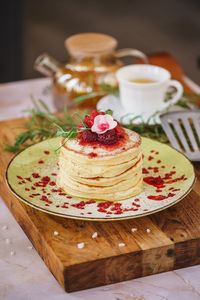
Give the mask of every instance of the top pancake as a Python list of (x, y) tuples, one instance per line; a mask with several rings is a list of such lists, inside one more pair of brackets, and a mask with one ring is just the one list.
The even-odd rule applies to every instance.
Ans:
[(85, 164), (105, 164), (106, 163), (111, 165), (117, 163), (117, 164), (126, 162), (137, 157), (140, 152), (141, 154), (141, 140), (140, 136), (136, 133), (128, 129), (124, 129), (127, 135), (127, 139), (122, 143), (117, 146), (119, 147), (110, 147), (87, 145), (81, 145), (77, 138), (68, 140), (61, 149), (61, 155), (69, 159), (70, 158), (75, 161)]

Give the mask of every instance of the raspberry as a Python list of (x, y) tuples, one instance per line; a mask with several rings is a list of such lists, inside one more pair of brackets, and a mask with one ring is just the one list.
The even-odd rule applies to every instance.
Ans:
[[(90, 116), (86, 115), (84, 119), (83, 118), (83, 123), (90, 128), (92, 127), (93, 123), (93, 121), (92, 121)], [(82, 123), (81, 126), (82, 128)]]
[(98, 136), (97, 135), (97, 134), (92, 132), (89, 130), (84, 130), (84, 131), (80, 133), (80, 138), (82, 142), (93, 142), (97, 141)]
[(94, 120), (97, 115), (104, 115), (104, 114), (103, 112), (99, 112), (95, 110), (89, 115), (86, 115), (84, 119), (83, 118), (83, 123), (84, 123), (90, 128), (93, 126)]
[(118, 137), (119, 138), (125, 137), (124, 136), (124, 131), (122, 127), (119, 126), (121, 125), (117, 125), (114, 129)]
[(98, 141), (103, 144), (107, 145), (111, 145), (116, 143), (118, 141), (118, 137), (116, 131), (112, 129), (113, 130), (109, 130), (103, 134), (99, 134), (98, 137)]

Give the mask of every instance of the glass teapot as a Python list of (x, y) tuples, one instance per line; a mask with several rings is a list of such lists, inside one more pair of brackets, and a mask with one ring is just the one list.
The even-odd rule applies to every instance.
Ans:
[(52, 78), (53, 82), (53, 94), (56, 107), (58, 111), (62, 110), (65, 104), (68, 107), (73, 107), (78, 99), (84, 98), (78, 96), (89, 95), (88, 99), (78, 104), (84, 107), (94, 107), (99, 99), (101, 97), (106, 94), (105, 87), (109, 87), (109, 89), (113, 89), (117, 88), (117, 83), (115, 75), (116, 70), (124, 65), (120, 58), (127, 56), (133, 56), (141, 59), (147, 64), (147, 58), (145, 54), (138, 50), (134, 49), (126, 49), (116, 50), (117, 44), (118, 44), (116, 39), (108, 35), (96, 33), (82, 33), (71, 36), (65, 40), (65, 45), (70, 57), (69, 61), (65, 64), (60, 63), (47, 54), (43, 54), (38, 57), (35, 62), (35, 69), (43, 74)]

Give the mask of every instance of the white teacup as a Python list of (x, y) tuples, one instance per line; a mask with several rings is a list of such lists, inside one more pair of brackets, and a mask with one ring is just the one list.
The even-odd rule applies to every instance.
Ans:
[[(118, 70), (116, 74), (118, 82), (119, 82), (120, 98), (121, 103), (126, 113), (134, 113), (134, 115), (142, 115), (145, 121), (146, 120), (157, 112), (167, 108), (170, 104), (175, 104), (183, 94), (183, 87), (180, 82), (175, 80), (171, 80), (171, 74), (165, 69), (157, 66), (151, 65), (143, 65), (138, 64), (136, 65), (131, 65), (123, 67)], [(164, 102), (169, 87), (175, 87), (176, 92), (173, 97), (170, 101)]]

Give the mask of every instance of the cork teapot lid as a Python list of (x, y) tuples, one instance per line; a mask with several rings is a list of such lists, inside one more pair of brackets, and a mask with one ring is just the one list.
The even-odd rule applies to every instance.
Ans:
[(116, 47), (117, 45), (117, 40), (111, 36), (105, 34), (95, 33), (79, 33), (81, 34), (77, 34), (70, 37), (65, 40), (65, 46), (70, 55), (74, 57), (87, 57), (96, 56), (112, 52)]

